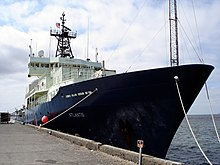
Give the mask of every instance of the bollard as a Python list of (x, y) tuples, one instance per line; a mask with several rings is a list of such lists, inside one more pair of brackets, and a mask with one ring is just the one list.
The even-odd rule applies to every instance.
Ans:
[(142, 161), (142, 149), (144, 145), (144, 141), (142, 140), (137, 140), (137, 146), (139, 149), (139, 156), (138, 165), (141, 165)]

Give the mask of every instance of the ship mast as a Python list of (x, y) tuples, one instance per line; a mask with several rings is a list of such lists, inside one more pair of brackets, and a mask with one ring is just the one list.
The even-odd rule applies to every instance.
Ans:
[(170, 31), (170, 65), (173, 66), (178, 66), (179, 64), (179, 58), (178, 41), (178, 29), (177, 22), (178, 18), (177, 17), (177, 13), (176, 0), (169, 0), (169, 15)]
[[(62, 17), (60, 17), (60, 19), (62, 22), (61, 26), (61, 30), (50, 30), (50, 34), (51, 36), (55, 36), (58, 41), (57, 46), (56, 53), (56, 57), (70, 58), (74, 58), (71, 48), (70, 43), (70, 39), (75, 39), (77, 34), (76, 32), (72, 32), (69, 28), (65, 26), (65, 21), (67, 20), (63, 17), (65, 17), (65, 13), (63, 11)], [(57, 24), (57, 28), (60, 28), (60, 26), (58, 22)]]

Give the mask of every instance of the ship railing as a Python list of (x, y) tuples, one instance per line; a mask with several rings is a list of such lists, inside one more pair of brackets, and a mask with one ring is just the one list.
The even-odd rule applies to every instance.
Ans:
[(62, 74), (62, 78), (60, 82), (52, 84), (54, 85), (59, 84), (61, 83), (70, 81), (77, 82), (89, 79), (95, 78), (94, 73), (91, 73), (94, 71), (83, 71), (83, 70), (79, 72), (77, 71), (69, 71)]
[[(53, 36), (61, 36), (62, 32), (61, 30), (55, 29), (50, 29), (50, 35)], [(77, 32), (67, 31), (63, 31), (66, 32), (67, 32), (67, 37), (70, 38), (76, 38), (77, 36)]]
[(36, 99), (36, 103), (39, 104), (43, 103), (47, 101), (47, 95), (44, 95)]
[(71, 38), (76, 38), (77, 34), (77, 32), (70, 32), (72, 31), (68, 32), (68, 37)]
[(54, 29), (50, 29), (50, 35), (53, 36), (57, 36), (61, 35), (62, 31), (61, 33), (61, 30)]

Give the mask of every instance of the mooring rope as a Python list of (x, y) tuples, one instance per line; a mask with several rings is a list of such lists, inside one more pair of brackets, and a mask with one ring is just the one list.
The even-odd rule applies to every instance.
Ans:
[(197, 139), (196, 138), (196, 137), (193, 131), (187, 115), (185, 110), (183, 102), (181, 96), (178, 84), (178, 80), (179, 80), (178, 76), (176, 76), (174, 77), (176, 84), (177, 90), (181, 104), (185, 117), (186, 120), (189, 128), (194, 139), (198, 147), (205, 158), (210, 165), (212, 165), (211, 161), (210, 161), (202, 149)]
[(220, 139), (216, 124), (213, 113), (212, 106), (209, 95), (207, 83), (205, 83), (205, 85), (206, 93), (209, 104), (211, 116), (213, 124), (216, 134), (218, 141), (220, 144)]
[(41, 125), (40, 127), (44, 126), (54, 120), (61, 116), (70, 110), (78, 105), (85, 100), (95, 92), (99, 90), (96, 88), (95, 89), (95, 90), (90, 93), (75, 104), (70, 107), (66, 110), (61, 113), (47, 122)]

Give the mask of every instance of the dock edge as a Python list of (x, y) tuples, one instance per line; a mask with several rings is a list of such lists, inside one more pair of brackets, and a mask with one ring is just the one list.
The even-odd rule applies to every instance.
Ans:
[[(29, 124), (25, 124), (28, 126), (36, 129), (39, 131), (44, 132), (56, 137), (63, 139), (80, 146), (83, 146), (91, 150), (99, 151), (105, 153), (109, 155), (116, 156), (122, 159), (130, 161), (136, 163), (138, 162), (139, 154), (139, 153), (116, 147), (100, 143), (101, 142), (95, 142), (95, 141), (80, 137), (57, 131), (42, 127)], [(159, 158), (144, 154), (142, 154), (142, 165), (184, 165), (184, 163), (177, 162), (169, 160)]]

